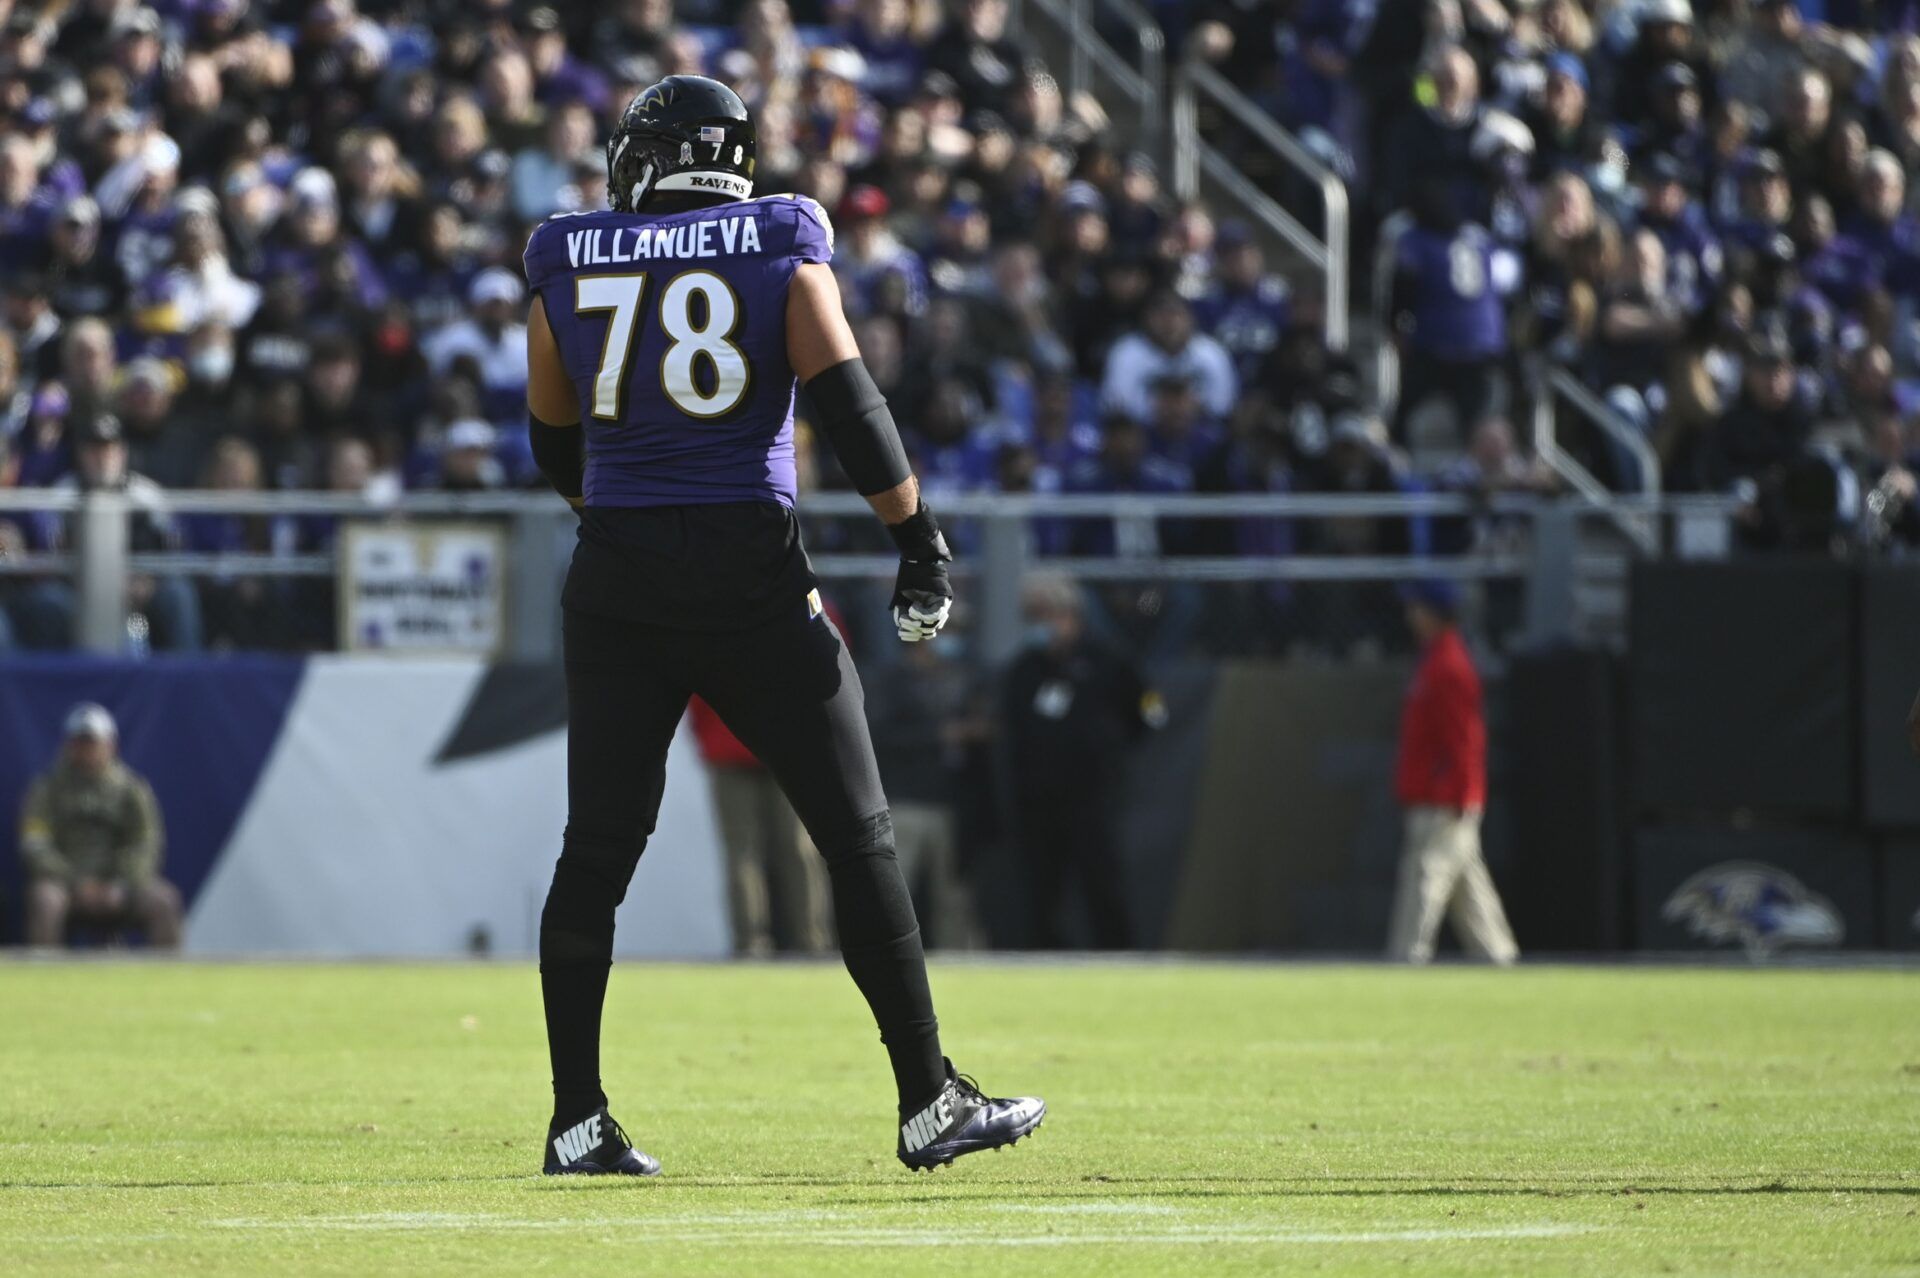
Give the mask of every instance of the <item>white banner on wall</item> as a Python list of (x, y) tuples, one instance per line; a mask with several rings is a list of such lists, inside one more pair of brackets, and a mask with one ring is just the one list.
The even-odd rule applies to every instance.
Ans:
[[(556, 727), (450, 762), (436, 757), (471, 705), (488, 667), (478, 660), (383, 661), (332, 657), (311, 661), (261, 779), (187, 921), (187, 949), (200, 955), (275, 952), (345, 956), (459, 955), (482, 939), (492, 953), (527, 954), (536, 951), (539, 916), (567, 817), (565, 731)], [(721, 857), (705, 775), (688, 728), (672, 748), (660, 819), (617, 920), (616, 952), (627, 956), (716, 958), (730, 951)]]
[(383, 524), (358, 522), (346, 524), (341, 537), (339, 607), (340, 647), (352, 651), (491, 654), (499, 651), (504, 637), (506, 540), (503, 528), (481, 524)]

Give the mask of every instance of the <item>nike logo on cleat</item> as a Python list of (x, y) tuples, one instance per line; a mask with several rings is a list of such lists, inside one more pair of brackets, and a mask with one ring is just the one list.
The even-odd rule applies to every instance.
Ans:
[(562, 1164), (578, 1160), (596, 1148), (601, 1143), (601, 1115), (596, 1113), (554, 1138), (552, 1144)]
[(949, 1094), (944, 1091), (934, 1102), (910, 1118), (901, 1128), (902, 1145), (908, 1153), (917, 1152), (933, 1141), (952, 1121), (952, 1106)]

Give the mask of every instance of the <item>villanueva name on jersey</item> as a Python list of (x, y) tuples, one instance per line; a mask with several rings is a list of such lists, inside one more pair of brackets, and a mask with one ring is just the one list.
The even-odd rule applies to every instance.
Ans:
[(666, 258), (705, 258), (737, 253), (758, 253), (762, 247), (756, 218), (747, 214), (673, 226), (597, 228), (566, 232), (569, 261), (573, 268), (591, 265), (620, 264)]

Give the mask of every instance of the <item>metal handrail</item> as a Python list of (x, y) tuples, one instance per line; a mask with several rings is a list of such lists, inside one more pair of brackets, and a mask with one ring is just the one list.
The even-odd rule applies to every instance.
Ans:
[[(1558, 444), (1555, 395), (1563, 397), (1602, 431), (1633, 454), (1647, 480), (1647, 493), (1657, 509), (1662, 487), (1662, 467), (1657, 454), (1643, 436), (1564, 367), (1550, 362), (1543, 354), (1530, 362), (1528, 372), (1533, 404), (1533, 450), (1570, 488), (1590, 502), (1607, 506), (1612, 522), (1647, 554), (1658, 549), (1655, 531), (1622, 507), (1620, 498)], [(1411, 223), (1407, 213), (1395, 212), (1382, 221), (1375, 255), (1371, 296), (1376, 319), (1383, 327), (1373, 368), (1374, 401), (1384, 409), (1393, 404), (1399, 394), (1399, 360), (1390, 333), (1392, 275), (1399, 237)]]
[(1392, 290), (1400, 237), (1412, 224), (1411, 215), (1403, 211), (1390, 214), (1381, 221), (1378, 229), (1373, 264), (1370, 295), (1378, 337), (1373, 364), (1373, 403), (1381, 412), (1389, 412), (1397, 402), (1400, 386), (1399, 354), (1392, 326)]
[[(1181, 518), (1457, 516), (1486, 511), (1524, 515), (1550, 499), (1523, 494), (1500, 494), (1483, 501), (1454, 493), (1380, 493), (1066, 494), (977, 492), (945, 494), (936, 499), (941, 517)], [(559, 510), (559, 499), (541, 489), (465, 494), (411, 491), (389, 501), (325, 491), (180, 490), (168, 490), (158, 508), (165, 514), (304, 515), (380, 518), (424, 516), (510, 516)], [(78, 509), (84, 496), (70, 489), (0, 489), (0, 510), (63, 512)], [(871, 517), (869, 502), (854, 492), (839, 490), (803, 494), (797, 506), (801, 516)]]
[[(1446, 517), (1482, 513), (1527, 515), (1572, 498), (1502, 492), (1485, 498), (1445, 492), (1363, 493), (1074, 494), (974, 492), (943, 494), (936, 500), (942, 518), (1335, 518)], [(414, 491), (388, 501), (326, 491), (253, 491), (168, 489), (160, 506), (167, 514), (312, 515), (383, 518), (426, 516), (513, 516), (556, 511), (559, 499), (541, 489), (464, 494)], [(1714, 514), (1737, 508), (1736, 499), (1709, 494), (1618, 494), (1601, 487), (1579, 494), (1583, 504), (1640, 516), (1668, 513)], [(62, 513), (79, 509), (87, 495), (72, 489), (0, 488), (0, 511)], [(797, 507), (801, 516), (870, 517), (871, 509), (866, 499), (848, 490), (803, 493)]]
[[(1455, 493), (1143, 495), (955, 493), (936, 502), (968, 550), (955, 570), (973, 579), (983, 652), (996, 659), (1018, 648), (1021, 619), (1018, 585), (1034, 569), (1051, 569), (1089, 580), (1173, 580), (1194, 582), (1387, 581), (1434, 575), (1463, 579), (1528, 578), (1533, 630), (1547, 636), (1565, 629), (1572, 593), (1540, 586), (1588, 570), (1570, 530), (1581, 517), (1598, 514), (1650, 538), (1663, 514), (1728, 521), (1734, 503), (1720, 499), (1613, 498), (1595, 486), (1575, 497), (1522, 494), (1484, 496)], [(136, 503), (119, 491), (0, 490), (0, 511), (60, 511), (69, 526), (71, 553), (34, 552), (0, 559), (0, 578), (64, 570), (76, 595), (75, 640), (88, 651), (115, 652), (125, 643), (130, 574), (324, 578), (339, 565), (337, 547), (284, 553), (134, 551), (129, 543), (134, 515), (172, 516), (199, 512), (276, 517), (319, 515), (378, 521), (440, 517), (500, 519), (506, 533), (507, 579), (513, 582), (507, 636), (516, 658), (550, 661), (557, 653), (562, 565), (575, 520), (563, 502), (540, 490), (481, 494), (411, 493), (383, 500), (330, 492), (173, 491)], [(1520, 516), (1533, 532), (1524, 546), (1477, 549), (1458, 555), (1360, 556), (1288, 553), (1186, 557), (1155, 553), (1155, 520)], [(1148, 534), (1134, 543), (1146, 552), (1107, 557), (1039, 555), (1029, 520), (1044, 518), (1111, 519)], [(898, 567), (892, 554), (818, 554), (812, 564), (822, 578), (887, 579)], [(799, 503), (809, 518), (872, 517), (866, 500), (852, 492), (810, 494)]]
[[(1024, 28), (1027, 2), (1046, 15), (1068, 40), (1067, 93), (1074, 96), (1090, 88), (1089, 66), (1097, 64), (1118, 89), (1138, 106), (1137, 132), (1140, 145), (1150, 153), (1157, 153), (1163, 122), (1162, 99), (1165, 81), (1165, 36), (1157, 22), (1132, 0), (1022, 0), (1014, 6), (1012, 23), (1016, 30)], [(1135, 33), (1138, 66), (1131, 65), (1095, 31), (1090, 12), (1096, 7), (1106, 10)]]
[(1567, 399), (1572, 406), (1633, 455), (1643, 477), (1646, 494), (1656, 497), (1661, 493), (1663, 478), (1661, 461), (1644, 434), (1623, 418), (1563, 366), (1550, 366), (1547, 376), (1550, 389)]
[[(1323, 274), (1325, 297), (1324, 337), (1328, 350), (1345, 351), (1350, 339), (1349, 296), (1350, 209), (1345, 184), (1288, 131), (1217, 72), (1195, 58), (1182, 62), (1175, 86), (1175, 190), (1185, 200), (1197, 195), (1201, 170)], [(1324, 241), (1238, 171), (1226, 158), (1199, 137), (1195, 92), (1203, 93), (1287, 164), (1318, 188), (1323, 206)]]
[(1657, 531), (1646, 515), (1662, 508), (1657, 486), (1637, 500), (1623, 500), (1557, 443), (1557, 410), (1553, 394), (1562, 381), (1573, 381), (1564, 369), (1548, 365), (1543, 355), (1530, 364), (1528, 374), (1532, 389), (1533, 417), (1533, 442), (1535, 453), (1551, 470), (1591, 504), (1603, 511), (1614, 527), (1631, 540), (1642, 554), (1653, 555), (1660, 549)]
[[(1130, 581), (1157, 579), (1212, 583), (1294, 581), (1304, 582), (1393, 581), (1435, 577), (1466, 581), (1524, 576), (1529, 569), (1526, 556), (1512, 553), (1483, 553), (1444, 557), (1408, 555), (1388, 556), (1302, 555), (1279, 557), (1202, 556), (1033, 556), (1028, 562), (1029, 570), (1061, 573), (1081, 580)], [(896, 556), (876, 555), (815, 555), (809, 559), (817, 575), (829, 579), (868, 578), (878, 580), (893, 578), (900, 564)], [(982, 567), (963, 558), (953, 566), (957, 577), (977, 575)]]

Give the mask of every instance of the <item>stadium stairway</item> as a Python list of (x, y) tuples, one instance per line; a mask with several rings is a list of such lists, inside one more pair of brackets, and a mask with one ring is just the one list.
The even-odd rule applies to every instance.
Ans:
[[(1025, 0), (1014, 6), (1014, 26), (1024, 43), (1054, 69), (1069, 100), (1076, 89), (1091, 94), (1106, 115), (1119, 149), (1146, 153), (1158, 165), (1164, 188), (1176, 190), (1180, 163), (1173, 150), (1176, 89), (1181, 74), (1178, 50), (1154, 49), (1160, 31), (1132, 0)], [(1237, 217), (1251, 226), (1273, 269), (1285, 279), (1295, 299), (1322, 298), (1327, 275), (1273, 225), (1276, 206), (1300, 222), (1309, 236), (1324, 235), (1317, 194), (1273, 148), (1201, 100), (1199, 135), (1231, 152), (1242, 182), (1225, 182), (1199, 165), (1193, 179), (1198, 198), (1218, 218)], [(1344, 293), (1362, 311), (1349, 319), (1347, 347), (1362, 370), (1372, 369), (1382, 338), (1377, 322), (1364, 311), (1366, 288), (1359, 258), (1350, 252)], [(1362, 376), (1368, 399), (1375, 399), (1375, 379)], [(1152, 28), (1148, 40), (1138, 36), (1143, 23)], [(1076, 10), (1086, 19), (1077, 26)]]

